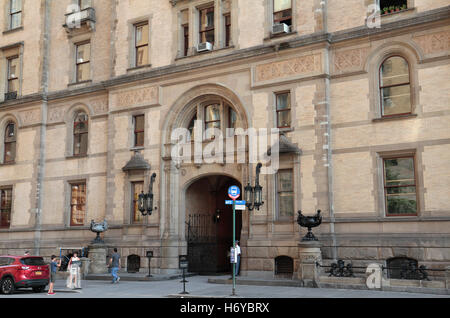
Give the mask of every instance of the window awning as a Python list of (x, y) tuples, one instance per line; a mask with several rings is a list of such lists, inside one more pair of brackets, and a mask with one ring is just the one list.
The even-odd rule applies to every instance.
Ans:
[(140, 170), (149, 170), (151, 169), (151, 165), (147, 162), (139, 152), (135, 152), (133, 156), (128, 162), (122, 169), (124, 172)]
[[(279, 153), (282, 154), (294, 153), (295, 154), (300, 155), (302, 154), (302, 150), (290, 141), (289, 140), (284, 134), (280, 134), (278, 145), (279, 149)], [(273, 146), (268, 150), (267, 154), (270, 156), (272, 151)]]

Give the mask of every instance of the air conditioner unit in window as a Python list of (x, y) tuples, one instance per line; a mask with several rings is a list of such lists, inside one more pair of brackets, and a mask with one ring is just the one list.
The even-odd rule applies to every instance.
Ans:
[(279, 24), (277, 24), (273, 25), (273, 29), (272, 32), (274, 34), (289, 33), (290, 29), (290, 28), (287, 24), (283, 23)]
[(213, 47), (212, 43), (208, 42), (206, 42), (198, 44), (197, 51), (198, 52), (212, 51)]

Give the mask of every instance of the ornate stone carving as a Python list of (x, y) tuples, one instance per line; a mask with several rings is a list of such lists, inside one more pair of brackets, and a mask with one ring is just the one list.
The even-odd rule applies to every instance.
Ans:
[(140, 105), (145, 104), (145, 105), (158, 104), (158, 87), (153, 86), (151, 87), (144, 87), (130, 90), (122, 92), (114, 93), (112, 97), (112, 105), (116, 108), (121, 108)]
[(98, 98), (100, 99), (91, 100), (89, 103), (91, 106), (94, 112), (94, 114), (102, 114), (107, 112), (108, 111), (108, 107), (107, 100), (104, 98)]
[(414, 40), (418, 44), (425, 54), (428, 54), (444, 52), (448, 52), (450, 47), (450, 31), (441, 31), (443, 32), (438, 32), (430, 34), (415, 37)]
[(25, 126), (33, 124), (39, 123), (41, 118), (40, 117), (40, 109), (34, 109), (32, 110), (28, 110), (20, 113), (20, 117), (23, 125)]
[(336, 52), (334, 56), (334, 65), (335, 71), (339, 72), (343, 71), (350, 70), (362, 69), (365, 62), (367, 56), (368, 50), (367, 48), (360, 48), (356, 49), (352, 49)]
[(255, 82), (266, 81), (276, 79), (301, 75), (305, 75), (314, 73), (322, 71), (322, 54), (318, 53), (317, 54), (313, 54), (294, 58), (278, 62), (269, 63), (257, 66), (255, 73)]
[(62, 122), (64, 121), (64, 117), (65, 109), (61, 107), (54, 107), (50, 109), (48, 113), (48, 122), (51, 123)]

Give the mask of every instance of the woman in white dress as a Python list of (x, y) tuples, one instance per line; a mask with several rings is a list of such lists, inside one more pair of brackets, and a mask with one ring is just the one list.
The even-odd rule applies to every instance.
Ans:
[(71, 258), (69, 262), (68, 267), (69, 275), (67, 283), (67, 287), (73, 289), (81, 289), (81, 279), (80, 274), (81, 262), (80, 257), (79, 259), (76, 251)]

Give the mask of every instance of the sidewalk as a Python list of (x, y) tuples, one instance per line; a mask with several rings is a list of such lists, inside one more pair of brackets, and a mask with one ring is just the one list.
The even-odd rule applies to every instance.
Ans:
[(181, 294), (183, 286), (180, 279), (153, 281), (121, 281), (115, 285), (108, 280), (81, 280), (82, 289), (70, 290), (65, 285), (65, 280), (57, 280), (55, 284), (55, 295), (50, 296), (45, 293), (33, 293), (32, 289), (20, 290), (12, 295), (0, 295), (0, 299), (21, 298), (125, 298), (133, 299), (152, 298), (265, 298), (450, 298), (448, 295), (437, 295), (397, 292), (318, 288), (311, 288), (272, 286), (264, 286), (236, 285), (236, 296), (231, 297), (232, 285), (226, 284), (208, 283), (212, 279), (227, 279), (229, 275), (220, 277), (206, 276), (195, 276), (187, 278), (186, 291), (190, 293), (186, 295)]
[[(164, 281), (178, 279), (182, 279), (182, 275), (178, 274), (167, 275), (153, 274), (151, 273), (152, 277), (147, 277), (148, 273), (135, 273), (119, 272), (118, 275), (120, 277), (120, 281), (137, 281), (135, 282), (144, 281)], [(92, 274), (88, 275), (83, 279), (87, 280), (108, 281), (112, 281), (112, 277), (110, 273), (104, 274)], [(186, 274), (185, 277), (190, 277), (195, 276), (195, 274)]]

